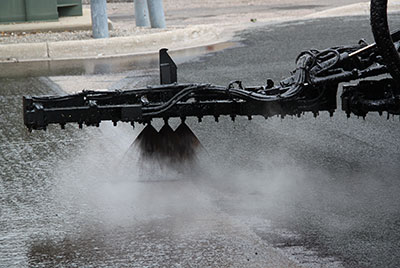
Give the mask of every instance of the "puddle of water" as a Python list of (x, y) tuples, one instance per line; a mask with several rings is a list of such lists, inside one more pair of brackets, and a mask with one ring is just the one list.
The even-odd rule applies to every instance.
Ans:
[[(87, 59), (68, 60), (42, 61), (29, 62), (5, 63), (0, 63), (0, 77), (6, 77), (10, 78), (44, 76), (75, 75), (86, 75), (103, 74), (118, 73), (130, 70), (142, 70), (148, 68), (153, 68), (158, 65), (158, 53), (127, 56), (121, 56), (113, 58)], [(236, 46), (237, 44), (233, 42), (222, 43), (206, 46), (180, 50), (169, 52), (177, 64), (182, 63), (211, 52), (219, 51)]]

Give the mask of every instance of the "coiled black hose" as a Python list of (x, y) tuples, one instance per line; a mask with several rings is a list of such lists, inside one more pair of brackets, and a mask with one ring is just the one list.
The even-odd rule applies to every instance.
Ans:
[(382, 57), (391, 75), (396, 81), (400, 83), (400, 58), (398, 53), (394, 45), (389, 29), (387, 17), (387, 4), (388, 0), (371, 0), (370, 19), (372, 30), (374, 37), (376, 43)]

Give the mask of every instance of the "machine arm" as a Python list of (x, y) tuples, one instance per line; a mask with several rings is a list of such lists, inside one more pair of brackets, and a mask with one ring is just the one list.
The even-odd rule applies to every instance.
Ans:
[[(213, 116), (217, 121), (220, 115), (230, 116), (234, 120), (236, 116), (246, 116), (250, 119), (257, 114), (264, 117), (293, 115), (300, 116), (306, 112), (312, 112), (316, 117), (320, 111), (327, 111), (332, 115), (337, 107), (336, 101), (339, 83), (361, 80), (357, 85), (343, 85), (342, 108), (348, 116), (352, 114), (364, 117), (370, 111), (400, 115), (400, 93), (396, 65), (393, 59), (393, 53), (398, 56), (400, 44), (400, 30), (390, 34), (387, 29), (387, 35), (375, 37), (389, 39), (391, 42), (378, 42), (370, 45), (363, 41), (351, 46), (334, 47), (320, 51), (314, 49), (301, 52), (296, 60), (296, 67), (289, 77), (276, 84), (271, 80), (260, 86), (244, 86), (241, 81), (232, 81), (226, 87), (210, 84), (178, 84), (177, 79), (177, 68), (165, 49), (160, 50), (160, 85), (123, 91), (84, 91), (73, 95), (57, 96), (23, 97), (24, 123), (30, 129), (46, 129), (49, 124), (60, 124), (63, 129), (67, 123), (77, 123), (81, 126), (98, 126), (103, 121), (121, 122), (140, 123), (149, 123), (152, 119), (177, 117), (183, 120), (187, 117), (196, 117)], [(395, 78), (364, 80), (379, 75), (390, 75)], [(372, 14), (371, 20), (374, 29), (381, 26), (382, 22), (374, 22)], [(372, 0), (379, 3), (384, 0)], [(383, 14), (378, 13), (377, 18)]]

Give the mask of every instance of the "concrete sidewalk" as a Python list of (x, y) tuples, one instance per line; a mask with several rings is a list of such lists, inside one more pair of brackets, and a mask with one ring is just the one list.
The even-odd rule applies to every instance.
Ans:
[[(55, 22), (22, 23), (7, 25), (0, 25), (0, 62), (40, 61), (113, 57), (149, 53), (156, 53), (161, 47), (167, 47), (171, 50), (176, 50), (199, 46), (203, 46), (231, 40), (235, 32), (249, 27), (293, 20), (310, 19), (337, 16), (369, 15), (369, 2), (360, 3), (356, 0), (333, 1), (329, 0), (283, 0), (278, 4), (271, 0), (259, 0), (247, 1), (243, 0), (217, 1), (205, 0), (201, 1), (195, 0), (189, 2), (182, 0), (164, 0), (168, 28), (163, 30), (134, 27), (133, 3), (122, 3), (108, 4), (109, 18), (113, 21), (111, 31), (111, 38), (105, 39), (92, 39), (90, 28), (90, 13), (87, 5), (83, 17), (68, 18)], [(400, 0), (390, 1), (389, 12), (400, 12)], [(46, 33), (28, 33), (33, 31)], [(58, 34), (54, 32), (67, 30)]]

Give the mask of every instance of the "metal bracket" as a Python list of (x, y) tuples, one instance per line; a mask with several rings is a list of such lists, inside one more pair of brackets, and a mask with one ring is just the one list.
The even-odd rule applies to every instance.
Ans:
[(172, 59), (167, 53), (168, 49), (164, 48), (159, 51), (160, 76), (160, 81), (161, 85), (168, 84), (176, 83), (177, 81), (177, 67), (175, 63)]

